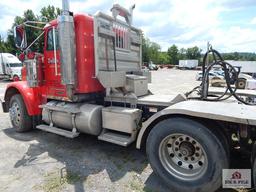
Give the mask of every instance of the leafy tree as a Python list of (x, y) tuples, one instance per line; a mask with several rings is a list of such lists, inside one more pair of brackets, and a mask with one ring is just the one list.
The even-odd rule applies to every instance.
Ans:
[[(47, 22), (57, 18), (57, 15), (61, 14), (60, 13), (60, 9), (53, 6), (49, 6), (47, 7), (43, 7), (40, 12), (40, 15), (35, 15), (33, 11), (31, 10), (26, 10), (23, 15), (24, 16), (16, 16), (14, 20), (13, 27), (21, 24), (25, 22), (26, 21), (43, 21)], [(30, 27), (26, 27), (26, 33), (28, 45), (34, 41), (42, 32), (43, 31), (39, 30)], [(17, 47), (16, 49), (14, 41), (13, 30), (11, 29), (9, 30), (8, 31), (7, 38), (6, 42), (8, 51), (14, 54), (17, 52)], [(44, 41), (42, 37), (37, 41), (34, 44), (30, 49), (34, 51), (42, 52), (43, 51), (43, 47)], [(42, 25), (41, 25), (37, 25), (35, 26), (42, 27)]]
[(143, 62), (149, 62), (150, 58), (149, 57), (149, 44), (150, 42), (148, 38), (145, 38), (144, 33), (142, 36), (142, 58)]
[(160, 52), (159, 55), (159, 59), (157, 63), (162, 64), (168, 64), (170, 60), (169, 56), (167, 52)]
[(240, 59), (239, 53), (238, 52), (234, 52), (234, 60), (236, 60), (236, 61)]
[(176, 45), (172, 45), (169, 49), (168, 47), (168, 52), (167, 50), (170, 60), (170, 64), (174, 64), (177, 65), (179, 60), (179, 55), (178, 57), (179, 53), (178, 55), (179, 52), (178, 47)]
[(183, 60), (186, 59), (186, 54), (187, 50), (185, 48), (181, 48), (178, 53), (178, 56), (179, 60)]
[(231, 53), (227, 53), (229, 54), (223, 54), (223, 59), (226, 60), (234, 60), (234, 55)]
[(50, 21), (56, 19), (59, 14), (60, 16), (61, 11), (60, 8), (56, 8), (53, 6), (48, 5), (48, 7), (43, 7), (40, 12), (41, 13), (40, 18), (41, 21)]
[(256, 54), (254, 53), (248, 53), (244, 52), (246, 53), (240, 52), (234, 52), (232, 53), (222, 53), (223, 59), (228, 60), (235, 60), (250, 61), (256, 61)]
[(5, 43), (1, 36), (0, 37), (0, 52), (7, 52), (8, 50), (7, 44)]
[(142, 45), (142, 56), (143, 62), (147, 62), (152, 61), (154, 63), (159, 63), (160, 49), (161, 49), (160, 45), (154, 42), (152, 42), (147, 38), (143, 37), (145, 36), (143, 34)]
[(186, 53), (187, 59), (200, 59), (202, 50), (196, 46), (195, 47), (189, 48), (188, 48)]
[(154, 63), (158, 63), (159, 59), (160, 53), (161, 48), (160, 45), (154, 42), (150, 42), (149, 51), (149, 56), (150, 60)]

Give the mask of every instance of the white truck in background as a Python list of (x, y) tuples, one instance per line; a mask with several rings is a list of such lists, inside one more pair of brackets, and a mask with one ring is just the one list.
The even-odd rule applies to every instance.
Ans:
[(179, 68), (182, 69), (195, 69), (198, 65), (198, 60), (179, 60)]
[(22, 64), (20, 60), (15, 56), (9, 53), (0, 53), (0, 78), (2, 79), (6, 79), (10, 80), (17, 81), (21, 79), (21, 74)]

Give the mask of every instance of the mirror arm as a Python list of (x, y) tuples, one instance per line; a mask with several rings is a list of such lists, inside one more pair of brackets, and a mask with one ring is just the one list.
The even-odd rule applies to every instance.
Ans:
[(43, 31), (31, 44), (24, 50), (26, 51), (40, 38), (45, 32)]
[(38, 27), (31, 24), (35, 24), (46, 25), (47, 23), (47, 22), (33, 21), (27, 21), (23, 23), (24, 26), (33, 28), (41, 30), (43, 30), (43, 27)]

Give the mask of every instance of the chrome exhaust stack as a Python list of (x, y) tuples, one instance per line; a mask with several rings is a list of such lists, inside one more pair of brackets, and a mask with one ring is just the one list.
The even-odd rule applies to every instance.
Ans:
[(69, 14), (69, 10), (70, 8), (69, 4), (69, 0), (62, 0), (62, 12), (66, 12), (64, 13)]
[(67, 95), (70, 100), (74, 100), (74, 91), (76, 83), (76, 52), (75, 47), (76, 49), (75, 40), (74, 21), (73, 14), (70, 12), (69, 7), (69, 0), (62, 0), (62, 12), (60, 16), (58, 16), (58, 21), (59, 43), (60, 48), (61, 66), (61, 76), (62, 84), (66, 85), (67, 91)]

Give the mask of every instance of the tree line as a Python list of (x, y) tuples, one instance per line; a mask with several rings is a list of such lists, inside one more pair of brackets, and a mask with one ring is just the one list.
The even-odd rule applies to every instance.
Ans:
[[(201, 64), (203, 59), (204, 54), (201, 49), (197, 46), (192, 47), (185, 49), (186, 48), (181, 48), (179, 49), (174, 43), (173, 45), (169, 47), (167, 51), (161, 51), (161, 49), (160, 45), (156, 43), (151, 41), (143, 35), (142, 46), (142, 52), (143, 60), (146, 64), (150, 61), (157, 64), (166, 64), (177, 65), (179, 62), (179, 60), (185, 60), (194, 59), (198, 60)], [(256, 61), (256, 54), (254, 53), (240, 52), (234, 52), (230, 53), (222, 53), (222, 56), (224, 60), (236, 60), (247, 61)]]
[[(142, 42), (142, 60), (147, 63), (150, 61), (157, 64), (170, 64), (177, 65), (180, 59), (196, 59), (202, 61), (203, 54), (201, 49), (197, 46), (192, 47), (188, 48), (179, 48), (175, 45), (170, 46), (167, 51), (161, 51), (161, 47), (158, 43), (150, 41), (151, 40), (143, 35)], [(12, 28), (15, 26), (20, 24), (26, 21), (34, 21), (47, 22), (57, 18), (61, 11), (60, 9), (50, 5), (46, 7), (43, 7), (37, 15), (30, 9), (26, 10), (22, 16), (16, 16), (13, 23)], [(4, 40), (0, 35), (0, 52), (8, 52), (14, 54), (16, 54), (18, 51), (14, 43), (13, 29), (9, 29), (7, 33), (7, 38)], [(256, 61), (256, 53), (247, 53), (235, 52), (233, 53), (222, 53), (224, 60), (245, 60)], [(26, 29), (27, 39), (28, 43), (30, 43), (37, 38), (42, 31), (34, 29), (27, 27)], [(31, 48), (33, 51), (42, 52), (44, 43), (41, 37)]]
[(143, 34), (142, 45), (142, 53), (143, 61), (147, 63), (147, 62), (152, 61), (153, 63), (160, 64), (171, 64), (175, 65), (178, 64), (179, 60), (184, 59), (200, 59), (202, 50), (199, 47), (195, 46), (187, 49), (183, 48), (179, 49), (175, 44), (168, 48), (167, 52), (162, 52), (161, 49), (160, 45), (154, 42), (152, 42), (147, 38), (143, 37), (145, 36)]

